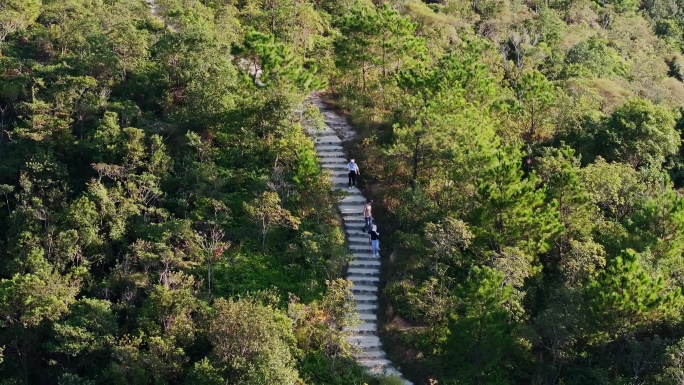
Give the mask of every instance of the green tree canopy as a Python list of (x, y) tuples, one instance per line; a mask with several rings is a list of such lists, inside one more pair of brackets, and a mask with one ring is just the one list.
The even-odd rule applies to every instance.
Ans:
[(636, 167), (647, 165), (661, 165), (667, 157), (676, 154), (681, 144), (680, 134), (675, 130), (676, 116), (665, 107), (655, 105), (650, 101), (643, 99), (632, 99), (615, 110), (604, 122), (597, 133), (597, 152), (602, 155), (608, 160), (618, 160)]

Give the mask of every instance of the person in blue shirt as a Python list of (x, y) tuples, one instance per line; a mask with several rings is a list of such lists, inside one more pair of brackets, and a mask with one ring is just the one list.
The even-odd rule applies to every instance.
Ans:
[(356, 187), (356, 175), (360, 175), (360, 171), (357, 164), (356, 164), (354, 159), (350, 159), (352, 160), (348, 163), (349, 189), (353, 188), (351, 187)]

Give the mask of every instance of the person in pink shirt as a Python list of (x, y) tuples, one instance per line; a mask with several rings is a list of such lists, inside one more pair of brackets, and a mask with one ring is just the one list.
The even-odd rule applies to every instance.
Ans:
[(365, 222), (364, 231), (368, 231), (371, 229), (372, 221), (372, 205), (373, 201), (372, 199), (368, 199), (364, 207), (364, 209), (363, 213)]

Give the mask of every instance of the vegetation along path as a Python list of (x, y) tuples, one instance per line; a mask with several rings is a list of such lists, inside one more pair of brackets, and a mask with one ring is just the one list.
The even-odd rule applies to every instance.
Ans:
[[(379, 279), (381, 262), (379, 257), (373, 257), (369, 250), (368, 235), (363, 232), (364, 220), (362, 212), (365, 198), (357, 187), (348, 190), (347, 161), (342, 145), (343, 140), (351, 139), (353, 132), (343, 117), (325, 105), (319, 97), (314, 95), (314, 101), (325, 117), (325, 129), (316, 133), (315, 147), (323, 168), (329, 170), (335, 188), (343, 189), (349, 193), (340, 203), (339, 209), (343, 217), (343, 224), (347, 235), (349, 248), (354, 257), (349, 266), (347, 279), (354, 283), (353, 292), (360, 323), (351, 338), (351, 342), (360, 349), (356, 357), (359, 363), (367, 368), (371, 373), (378, 374), (396, 375), (403, 379), (401, 374), (387, 358), (378, 335), (378, 323), (377, 316)], [(404, 379), (405, 384), (412, 383)]]

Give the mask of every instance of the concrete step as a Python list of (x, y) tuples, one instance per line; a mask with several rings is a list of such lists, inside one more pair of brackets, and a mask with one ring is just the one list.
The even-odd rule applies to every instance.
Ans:
[(363, 277), (374, 276), (378, 276), (379, 274), (379, 269), (377, 268), (360, 268), (350, 267), (348, 270), (348, 274), (351, 276), (358, 276)]
[(359, 364), (367, 368), (371, 369), (373, 374), (382, 374), (384, 369), (389, 366), (391, 366), (391, 362), (385, 358), (379, 358), (377, 359), (369, 359), (359, 360)]
[(369, 235), (368, 232), (364, 231), (365, 222), (365, 218), (362, 216), (354, 216), (350, 215), (342, 214), (342, 218), (346, 227), (351, 231), (361, 232), (365, 236)]
[(362, 322), (355, 328), (351, 329), (354, 333), (358, 335), (371, 334), (375, 334), (377, 331), (377, 323)]
[[(362, 222), (365, 226), (365, 218), (363, 214), (363, 207), (359, 205), (354, 208), (348, 207), (345, 211), (339, 210), (343, 217), (344, 221), (357, 222)], [(355, 225), (355, 223), (350, 223), (351, 225)]]
[(337, 162), (335, 163), (323, 163), (320, 165), (324, 168), (329, 169), (336, 169), (347, 170), (347, 168), (346, 163)]
[(378, 289), (378, 287), (373, 285), (355, 285), (351, 290), (355, 295), (358, 294), (366, 294), (377, 295)]
[(322, 157), (320, 158), (319, 159), (320, 163), (325, 164), (331, 164), (346, 165), (346, 160), (342, 158), (336, 157)]
[(319, 131), (318, 130), (309, 132), (309, 135), (314, 137), (314, 138), (318, 137), (331, 136), (335, 136), (338, 134), (332, 129), (328, 129)]
[[(357, 312), (358, 311), (373, 311), (373, 312), (377, 310), (377, 304), (370, 304), (360, 303), (356, 305)], [(362, 297), (362, 295), (359, 295), (355, 297)]]
[(362, 237), (368, 239), (369, 235), (369, 234), (361, 230), (355, 229), (348, 229), (348, 230), (344, 232), (346, 233), (348, 237)]
[(376, 267), (365, 268), (357, 267), (349, 267), (347, 280), (351, 281), (356, 285), (367, 285), (365, 284), (376, 285), (379, 281), (380, 268)]
[[(351, 265), (348, 267), (361, 267), (360, 265), (361, 265), (365, 262), (372, 262), (376, 261), (380, 262), (380, 258), (376, 257), (373, 257), (369, 255), (368, 258), (362, 258), (364, 257), (356, 258), (352, 259), (352, 261), (356, 261), (359, 262), (360, 266), (355, 266)], [(368, 269), (373, 268), (380, 269), (380, 266), (376, 265), (365, 267)]]
[(377, 325), (377, 316), (376, 314), (366, 313), (361, 313), (360, 312), (359, 317), (360, 322), (369, 323), (376, 323)]
[[(356, 332), (355, 331), (356, 335), (377, 335), (377, 322), (377, 318), (369, 319), (363, 319), (360, 317), (364, 314), (359, 314), (359, 322), (360, 322), (364, 325), (374, 325), (376, 328), (374, 329), (365, 328)], [(374, 314), (365, 314), (369, 316), (374, 316)]]
[(365, 231), (364, 230), (364, 225), (366, 224), (360, 223), (353, 223), (347, 226), (349, 230), (349, 231), (353, 231), (357, 233), (357, 235), (362, 236), (368, 236), (369, 234)]
[[(364, 208), (366, 201), (365, 203), (365, 197), (363, 202), (353, 202), (347, 203), (342, 201), (338, 207), (338, 211), (345, 213), (363, 215)], [(356, 195), (356, 200), (360, 200), (358, 197), (364, 198), (362, 194)], [(347, 178), (348, 181), (348, 175)]]
[(327, 152), (325, 151), (323, 152), (318, 152), (317, 156), (318, 154), (319, 159), (322, 158), (340, 158), (345, 160), (346, 162), (346, 156), (344, 153), (336, 151), (331, 151)]
[(312, 134), (316, 134), (325, 135), (323, 134), (332, 135), (336, 135), (336, 131), (330, 126), (324, 124), (324, 127), (320, 129), (316, 128), (312, 129), (308, 129), (307, 131)]
[(334, 185), (335, 184), (339, 186), (348, 186), (348, 177), (330, 177), (330, 178)]
[[(363, 216), (364, 209), (364, 205), (363, 203), (361, 204), (339, 204), (338, 209), (341, 213), (346, 214), (358, 214)], [(348, 182), (348, 177), (347, 180)]]
[(339, 144), (342, 142), (340, 138), (335, 135), (327, 135), (325, 136), (320, 136), (315, 139), (315, 143), (322, 144)]
[(363, 229), (365, 225), (365, 219), (362, 215), (356, 214), (357, 215), (347, 214), (341, 213), (343, 223), (345, 227), (345, 232), (347, 229), (357, 231), (364, 232)]
[(341, 145), (337, 144), (332, 144), (314, 143), (314, 146), (317, 151), (317, 152), (321, 153), (325, 152), (326, 153), (334, 153), (345, 154), (344, 149)]
[(347, 279), (352, 282), (356, 285), (365, 286), (377, 286), (379, 283), (379, 277), (367, 277), (351, 276), (347, 278)]
[(331, 169), (327, 169), (331, 177), (343, 177), (348, 178), (348, 173), (346, 169), (338, 168), (340, 169), (335, 169), (329, 168)]
[(363, 227), (364, 225), (365, 227), (365, 220), (362, 215), (357, 215), (355, 216), (346, 214), (342, 214), (343, 218), (344, 223), (345, 221), (345, 226), (349, 226), (352, 230), (362, 231)]
[(338, 209), (346, 219), (347, 218), (354, 220), (358, 219), (359, 220), (363, 221), (364, 220), (363, 209), (363, 205), (348, 205), (343, 212), (338, 206)]
[(354, 295), (354, 299), (357, 304), (357, 307), (361, 305), (372, 305), (377, 306), (377, 295), (364, 294), (360, 295)]
[(351, 260), (353, 261), (349, 262), (349, 267), (368, 268), (374, 268), (379, 269), (381, 265), (381, 261), (377, 260)]
[(363, 245), (359, 244), (350, 244), (349, 246), (349, 250), (353, 252), (366, 252), (371, 255), (370, 245), (367, 243)]
[[(366, 354), (370, 353), (374, 353), (381, 352), (383, 349), (381, 347), (377, 346), (370, 346), (363, 348), (361, 352), (357, 353), (360, 354), (366, 353)], [(369, 337), (373, 337), (375, 336), (371, 336)]]
[[(356, 258), (351, 261), (349, 265), (349, 267), (371, 268), (380, 269), (380, 265), (374, 264), (372, 264), (373, 262), (380, 262), (380, 259), (377, 257), (373, 257), (368, 259), (362, 258)], [(351, 262), (358, 262), (352, 265)], [(370, 262), (371, 264), (369, 264), (366, 262)]]
[[(366, 286), (378, 286), (379, 284), (379, 277), (348, 277), (348, 280), (352, 281), (355, 285)], [(375, 293), (372, 295), (376, 295)]]
[[(357, 258), (350, 261), (349, 267), (352, 267), (357, 268), (355, 267), (364, 268), (374, 268), (380, 270), (381, 266), (376, 264), (372, 264), (373, 261), (374, 262), (380, 262), (380, 260), (377, 256), (376, 257), (367, 259)], [(355, 262), (353, 261), (358, 262), (352, 265), (351, 262)], [(371, 264), (366, 263), (370, 261)]]
[(356, 354), (353, 356), (358, 360), (369, 360), (380, 359), (385, 358), (385, 352), (379, 349), (374, 349), (372, 350), (363, 350), (363, 351)]
[(365, 244), (365, 245), (369, 244), (369, 236), (350, 236), (349, 238), (348, 236), (348, 241), (351, 243), (361, 244)]
[(345, 171), (347, 170), (335, 169), (328, 169), (328, 175), (333, 178), (346, 178), (348, 183), (348, 173)]
[(349, 339), (350, 344), (358, 348), (363, 349), (373, 349), (382, 347), (379, 337), (374, 335), (368, 335), (370, 336), (363, 335), (358, 336), (351, 336)]
[(380, 260), (380, 258), (372, 255), (366, 249), (365, 251), (357, 252), (353, 252), (352, 255), (354, 259), (363, 260)]
[(333, 186), (334, 189), (342, 191), (346, 191), (351, 194), (358, 195), (362, 194), (361, 193), (357, 186), (356, 187), (348, 188), (348, 185), (344, 185), (346, 186)]
[(333, 145), (319, 144), (315, 144), (315, 148), (317, 152), (322, 152), (337, 151), (339, 152), (344, 153), (344, 148), (340, 145)]
[(363, 213), (363, 206), (366, 202), (366, 199), (360, 194), (355, 194), (353, 195), (351, 194), (341, 199), (340, 204), (345, 205), (351, 205), (355, 204), (361, 206), (361, 209)]

